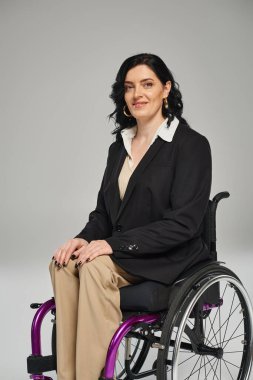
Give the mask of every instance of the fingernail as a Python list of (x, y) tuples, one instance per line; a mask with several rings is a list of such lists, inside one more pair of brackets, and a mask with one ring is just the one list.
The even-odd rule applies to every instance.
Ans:
[(52, 260), (54, 260), (55, 259), (53, 255)]
[(57, 265), (57, 261), (55, 261), (55, 265)]
[(90, 257), (89, 259), (88, 257), (86, 261), (88, 262), (91, 261)]
[(77, 267), (79, 266), (83, 263), (81, 261), (75, 264), (75, 268), (79, 268)]
[(63, 265), (65, 268), (67, 264), (64, 262)]
[(57, 265), (60, 269), (62, 266), (59, 262)]
[(73, 253), (70, 258), (73, 260), (77, 259), (76, 258), (76, 257)]

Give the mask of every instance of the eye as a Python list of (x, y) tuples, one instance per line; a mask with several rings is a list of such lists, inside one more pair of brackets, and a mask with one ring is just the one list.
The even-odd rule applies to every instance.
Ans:
[(125, 91), (127, 91), (131, 89), (132, 88), (134, 87), (130, 85), (125, 85), (124, 87)]
[(150, 88), (154, 85), (153, 84), (152, 82), (148, 82), (144, 84), (144, 87), (146, 88)]

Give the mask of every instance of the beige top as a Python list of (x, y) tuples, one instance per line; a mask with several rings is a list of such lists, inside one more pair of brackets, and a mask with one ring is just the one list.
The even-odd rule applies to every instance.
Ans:
[[(134, 170), (135, 165), (134, 164), (131, 153), (131, 146), (132, 140), (135, 135), (137, 130), (137, 126), (133, 126), (135, 127), (123, 129), (121, 132), (122, 137), (125, 148), (128, 154), (125, 160), (118, 178), (118, 182), (120, 198), (122, 200), (124, 196), (129, 180)], [(175, 132), (180, 121), (176, 117), (175, 116), (168, 129), (167, 123), (168, 119), (165, 119), (164, 122), (160, 125), (155, 134), (150, 145), (151, 146), (158, 136), (167, 142), (171, 142), (173, 138)]]
[(128, 156), (127, 156), (122, 167), (118, 180), (119, 189), (120, 199), (122, 200), (124, 196), (129, 180), (134, 170), (134, 169), (131, 168), (131, 163), (130, 165), (131, 158)]

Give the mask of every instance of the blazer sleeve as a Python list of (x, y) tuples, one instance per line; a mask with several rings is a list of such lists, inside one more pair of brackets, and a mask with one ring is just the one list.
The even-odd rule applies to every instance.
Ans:
[(199, 134), (194, 134), (185, 139), (178, 148), (178, 152), (175, 165), (174, 178), (170, 195), (170, 207), (164, 211), (163, 217), (159, 220), (143, 226), (131, 229), (123, 233), (119, 236), (113, 236), (106, 239), (114, 251), (121, 251), (136, 255), (169, 252), (169, 250), (197, 236), (200, 226), (205, 214), (209, 200), (211, 185), (211, 172), (212, 168), (210, 147), (207, 139), (203, 136)]
[(109, 149), (106, 168), (103, 177), (100, 189), (98, 193), (96, 207), (94, 211), (89, 214), (89, 218), (87, 223), (83, 229), (79, 234), (74, 237), (77, 238), (82, 238), (89, 242), (93, 240), (104, 239), (112, 235), (112, 225), (108, 213), (106, 209), (103, 195), (103, 191), (104, 183), (108, 168), (108, 163), (111, 149), (113, 145), (113, 143)]

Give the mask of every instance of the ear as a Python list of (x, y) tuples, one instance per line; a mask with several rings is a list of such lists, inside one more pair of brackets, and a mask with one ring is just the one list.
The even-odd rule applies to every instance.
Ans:
[(164, 86), (164, 97), (165, 97), (167, 98), (171, 89), (171, 81), (167, 81), (165, 85)]

